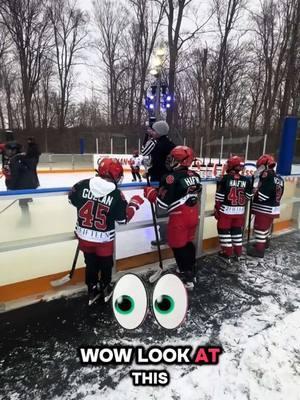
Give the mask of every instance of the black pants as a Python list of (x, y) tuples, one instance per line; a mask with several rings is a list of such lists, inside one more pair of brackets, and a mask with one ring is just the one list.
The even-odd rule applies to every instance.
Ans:
[(141, 176), (139, 172), (139, 169), (135, 169), (134, 171), (133, 169), (131, 170), (133, 178), (136, 182), (136, 176), (141, 182)]
[(99, 280), (99, 272), (101, 272), (101, 283), (104, 287), (111, 282), (112, 275), (113, 261), (113, 256), (109, 256), (105, 257), (99, 256), (93, 253), (84, 253), (84, 257), (86, 266), (85, 277), (85, 282), (90, 290), (91, 288), (96, 285)]
[(178, 248), (172, 248), (173, 254), (180, 271), (182, 273), (188, 278), (192, 278), (194, 273), (194, 268), (196, 260), (196, 251), (195, 246), (192, 242), (188, 242), (184, 247)]

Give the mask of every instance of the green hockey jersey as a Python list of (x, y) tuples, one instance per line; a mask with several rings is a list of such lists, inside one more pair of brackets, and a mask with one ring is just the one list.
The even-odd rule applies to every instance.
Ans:
[(69, 200), (77, 209), (77, 222), (75, 230), (76, 234), (80, 239), (97, 243), (101, 243), (113, 241), (115, 237), (115, 221), (121, 224), (127, 223), (127, 217), (126, 212), (128, 204), (122, 192), (118, 189), (114, 183), (105, 180), (99, 177), (82, 180), (74, 185), (69, 195)]
[(284, 181), (282, 177), (276, 174), (274, 170), (271, 169), (264, 172), (260, 175), (258, 186), (256, 193), (255, 192), (252, 208), (253, 213), (257, 213), (269, 214), (277, 217), (280, 213), (280, 201), (282, 197), (284, 190)]
[(216, 205), (220, 212), (224, 214), (231, 215), (244, 215), (245, 209), (246, 199), (250, 199), (252, 196), (252, 186), (250, 180), (244, 176), (237, 173), (233, 174), (230, 173), (223, 176), (220, 181), (217, 182), (217, 188), (215, 197)]
[(160, 185), (157, 199), (157, 203), (162, 209), (166, 209), (169, 213), (174, 210), (178, 207), (185, 204), (192, 206), (197, 203), (199, 194), (202, 188), (200, 176), (194, 171), (185, 168), (175, 171), (169, 173), (163, 176)]

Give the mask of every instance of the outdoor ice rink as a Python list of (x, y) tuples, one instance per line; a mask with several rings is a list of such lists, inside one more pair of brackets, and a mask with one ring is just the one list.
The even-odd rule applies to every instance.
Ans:
[[(197, 262), (198, 282), (194, 291), (189, 294), (189, 310), (184, 324), (176, 330), (166, 331), (157, 324), (150, 309), (142, 326), (133, 332), (122, 329), (113, 317), (110, 304), (99, 304), (92, 308), (87, 308), (85, 291), (0, 314), (0, 400), (142, 400), (299, 400), (300, 374), (299, 364), (300, 296), (300, 239), (299, 230), (274, 239), (263, 264), (256, 266), (247, 266), (242, 263), (235, 272), (229, 272), (216, 255), (205, 255)], [(194, 348), (209, 344), (224, 347), (218, 366), (171, 365), (143, 366), (142, 369), (167, 369), (170, 375), (170, 384), (165, 387), (134, 386), (129, 374), (138, 365), (96, 365), (82, 366), (79, 361), (78, 350), (79, 346), (122, 345), (164, 346), (189, 345)], [(71, 224), (65, 227), (71, 231), (75, 218), (75, 210), (67, 202), (66, 196), (45, 198), (36, 198), (30, 206), (33, 214), (29, 225), (20, 225), (20, 211), (17, 205), (9, 209), (9, 217), (2, 226), (6, 226), (7, 232), (24, 237), (29, 234), (28, 228), (40, 225), (41, 218), (47, 207), (56, 207), (52, 211), (59, 212), (60, 208), (69, 213), (65, 220), (60, 216), (62, 227), (69, 219)], [(144, 230), (118, 233), (117, 240), (127, 245), (117, 245), (117, 257), (133, 255), (154, 237), (153, 227)], [(39, 174), (41, 188), (70, 187), (79, 180), (93, 176), (93, 172)], [(44, 267), (55, 268), (55, 260), (65, 256), (58, 247), (44, 259), (37, 246), (37, 265), (30, 265), (31, 269)], [(149, 203), (145, 202), (135, 220), (151, 219)], [(154, 289), (148, 282), (149, 272), (138, 272), (145, 280), (149, 293)], [(54, 228), (49, 213), (47, 223), (42, 226), (45, 232)], [(140, 190), (124, 191), (127, 198), (136, 193), (142, 194)], [(12, 276), (17, 272), (15, 266), (10, 265), (7, 274)], [(131, 182), (131, 175), (127, 172), (123, 183)], [(2, 179), (0, 190), (5, 190)]]

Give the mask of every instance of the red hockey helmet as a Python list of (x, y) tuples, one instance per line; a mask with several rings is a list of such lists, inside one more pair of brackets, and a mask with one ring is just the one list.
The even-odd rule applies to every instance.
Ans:
[(171, 151), (170, 155), (172, 159), (171, 167), (174, 168), (181, 166), (187, 167), (191, 166), (192, 162), (193, 162), (194, 156), (193, 150), (189, 147), (185, 146), (177, 146)]
[(139, 155), (139, 151), (138, 150), (134, 150), (133, 152), (133, 156), (134, 155), (138, 156)]
[(265, 154), (258, 158), (258, 159), (256, 163), (256, 167), (258, 168), (262, 166), (265, 166), (269, 168), (274, 168), (276, 164), (275, 160), (272, 155), (266, 154)]
[(99, 176), (105, 179), (113, 180), (115, 182), (119, 182), (120, 180), (123, 176), (123, 168), (121, 164), (117, 159), (113, 158), (103, 158), (98, 164), (98, 172)]
[(238, 156), (233, 156), (228, 159), (226, 165), (226, 170), (227, 172), (232, 170), (236, 171), (240, 171), (242, 170), (244, 166), (244, 162), (242, 158)]

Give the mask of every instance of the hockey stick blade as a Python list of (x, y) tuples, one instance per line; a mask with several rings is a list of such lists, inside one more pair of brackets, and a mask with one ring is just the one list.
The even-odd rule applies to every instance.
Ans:
[(50, 282), (51, 286), (56, 287), (62, 286), (63, 285), (69, 282), (71, 279), (69, 275), (69, 274), (61, 278)]
[(159, 270), (154, 273), (154, 274), (149, 277), (149, 282), (152, 283), (153, 283), (159, 279), (162, 273), (162, 269), (159, 269)]
[(73, 261), (71, 270), (68, 275), (65, 276), (59, 279), (50, 282), (51, 286), (56, 287), (62, 286), (63, 285), (67, 283), (72, 279), (76, 266), (76, 264), (78, 259), (80, 248), (79, 250), (79, 245), (78, 243), (76, 250)]
[(104, 297), (104, 302), (107, 303), (111, 298), (113, 294), (113, 290), (110, 294)]

